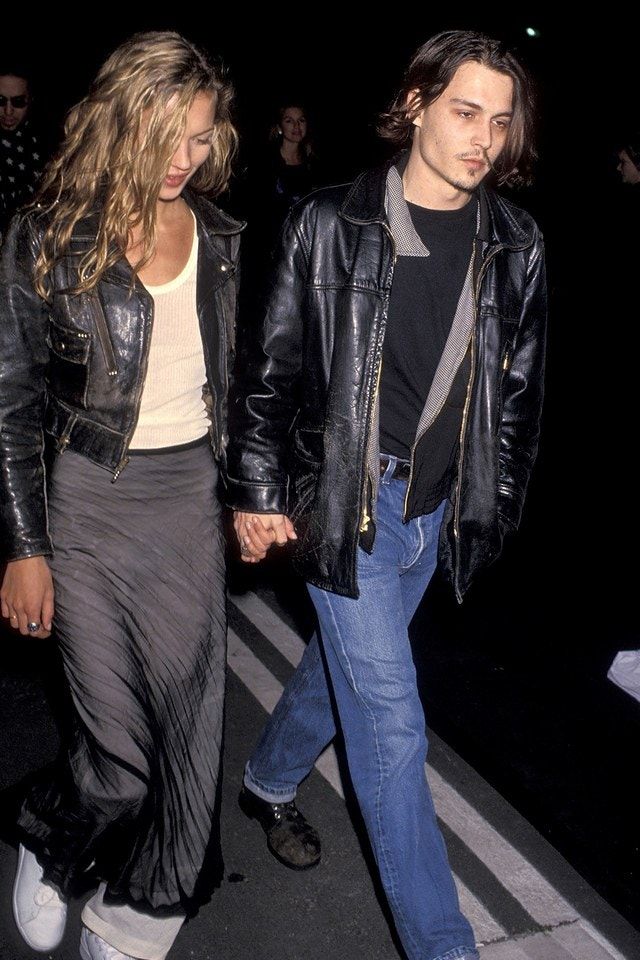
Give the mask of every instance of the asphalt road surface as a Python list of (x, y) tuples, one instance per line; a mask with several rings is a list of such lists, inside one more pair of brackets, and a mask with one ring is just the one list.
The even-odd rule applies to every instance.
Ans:
[[(282, 688), (300, 656), (311, 627), (308, 604), (284, 566), (277, 563), (263, 571), (237, 571), (230, 604), (229, 663), (222, 823), (226, 879), (209, 904), (184, 928), (169, 957), (176, 960), (337, 960), (348, 958), (391, 960), (402, 956), (371, 866), (371, 857), (350, 792), (339, 743), (324, 754), (300, 792), (299, 805), (322, 833), (323, 857), (319, 868), (300, 874), (287, 870), (269, 856), (260, 827), (244, 818), (236, 804), (243, 764)], [(519, 811), (441, 736), (431, 729), (428, 773), (464, 909), (473, 924), (483, 960), (637, 960), (640, 956), (640, 933), (557, 850)], [(57, 666), (51, 645), (5, 638), (5, 667), (0, 679), (0, 776), (5, 820), (19, 780), (55, 757), (58, 741)], [(463, 692), (454, 710), (444, 710), (442, 699), (435, 715), (448, 717), (449, 740), (461, 739), (468, 755), (475, 741), (485, 742), (478, 765), (494, 772), (487, 740), (500, 741), (500, 731), (482, 725), (483, 713), (459, 676)], [(0, 844), (0, 960), (24, 960), (35, 955), (21, 943), (13, 925), (9, 901), (16, 855), (8, 841)], [(76, 960), (81, 903), (73, 903), (64, 944), (51, 955), (54, 960)], [(523, 775), (517, 762), (491, 779), (513, 785), (502, 793), (518, 795)], [(459, 734), (460, 700), (475, 706), (476, 726), (472, 736)], [(446, 674), (437, 642), (432, 644), (431, 683)], [(464, 659), (461, 646), (449, 643), (449, 673)], [(496, 709), (504, 737), (509, 741), (515, 734)], [(483, 664), (478, 654), (470, 666), (482, 678)], [(555, 790), (554, 806), (562, 811), (562, 791)], [(418, 616), (417, 637), (428, 627)], [(517, 690), (516, 670), (509, 685)]]

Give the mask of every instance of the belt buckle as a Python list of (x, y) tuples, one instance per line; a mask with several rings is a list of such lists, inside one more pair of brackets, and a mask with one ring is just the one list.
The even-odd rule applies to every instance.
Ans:
[(380, 455), (379, 461), (380, 477), (383, 477), (388, 467), (390, 461), (389, 457), (384, 455)]
[[(391, 479), (396, 479), (409, 480), (410, 466), (409, 462), (396, 459), (396, 462), (393, 471), (391, 475)], [(380, 477), (384, 476), (390, 462), (390, 458), (384, 455), (380, 455)]]

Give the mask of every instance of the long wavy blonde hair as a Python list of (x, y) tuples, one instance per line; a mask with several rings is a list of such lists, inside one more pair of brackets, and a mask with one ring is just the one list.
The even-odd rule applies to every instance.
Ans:
[(45, 299), (50, 295), (48, 279), (56, 262), (66, 253), (75, 224), (91, 212), (99, 212), (99, 224), (93, 246), (81, 257), (78, 267), (78, 281), (71, 293), (89, 292), (98, 282), (105, 270), (122, 257), (129, 246), (132, 228), (142, 226), (142, 255), (133, 268), (137, 272), (152, 258), (156, 243), (156, 209), (162, 183), (185, 128), (188, 111), (197, 93), (214, 93), (216, 110), (212, 148), (208, 158), (190, 180), (190, 189), (218, 195), (228, 183), (239, 137), (229, 117), (233, 91), (222, 67), (215, 68), (197, 48), (175, 32), (147, 32), (134, 35), (115, 50), (101, 68), (87, 96), (69, 111), (65, 126), (65, 135), (59, 152), (48, 167), (35, 203), (49, 215), (35, 270), (35, 287)]

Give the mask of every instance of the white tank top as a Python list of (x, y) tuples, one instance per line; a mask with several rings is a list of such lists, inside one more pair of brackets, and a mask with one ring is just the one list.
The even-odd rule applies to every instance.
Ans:
[(196, 293), (198, 244), (197, 227), (194, 223), (194, 238), (188, 262), (179, 275), (170, 282), (160, 285), (144, 285), (154, 300), (154, 320), (147, 367), (138, 422), (130, 444), (130, 449), (153, 449), (182, 444), (202, 437), (208, 431), (209, 421), (203, 397), (203, 388), (206, 378), (203, 348), (198, 319)]

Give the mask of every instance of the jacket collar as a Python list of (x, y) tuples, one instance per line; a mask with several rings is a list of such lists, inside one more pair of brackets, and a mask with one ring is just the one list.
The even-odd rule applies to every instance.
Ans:
[[(214, 238), (218, 236), (227, 236), (239, 234), (245, 227), (245, 223), (237, 221), (221, 210), (200, 194), (186, 188), (183, 193), (184, 198), (190, 208), (195, 214), (199, 240), (204, 241), (210, 252), (220, 259), (227, 260)], [(98, 229), (100, 213), (99, 209), (94, 209), (74, 226), (72, 244), (93, 243)], [(125, 257), (122, 257), (104, 272), (104, 279), (131, 287), (132, 275), (131, 267)]]
[[(480, 223), (478, 238), (490, 244), (516, 249), (523, 249), (531, 245), (534, 239), (534, 224), (527, 213), (504, 199), (483, 184), (478, 189), (480, 208)], [(408, 151), (403, 151), (380, 166), (366, 171), (355, 180), (348, 192), (339, 212), (341, 216), (355, 223), (388, 222), (385, 207), (386, 180), (390, 166), (396, 164), (402, 173), (408, 159)]]
[(183, 195), (185, 200), (196, 217), (196, 227), (200, 244), (199, 265), (207, 259), (216, 263), (223, 262), (230, 269), (233, 265), (227, 252), (227, 246), (215, 241), (218, 236), (237, 236), (247, 224), (237, 221), (215, 206), (204, 197), (186, 189)]
[[(239, 233), (245, 228), (246, 223), (235, 220), (204, 197), (187, 187), (182, 195), (188, 205), (194, 213), (199, 224), (211, 235), (231, 235)], [(87, 216), (78, 221), (74, 228), (73, 237), (77, 240), (93, 240), (98, 232), (100, 213), (100, 208), (94, 208)]]
[(246, 226), (245, 222), (238, 221), (217, 207), (201, 195), (187, 188), (183, 194), (185, 200), (196, 216), (197, 221), (211, 235), (232, 235), (240, 233)]

